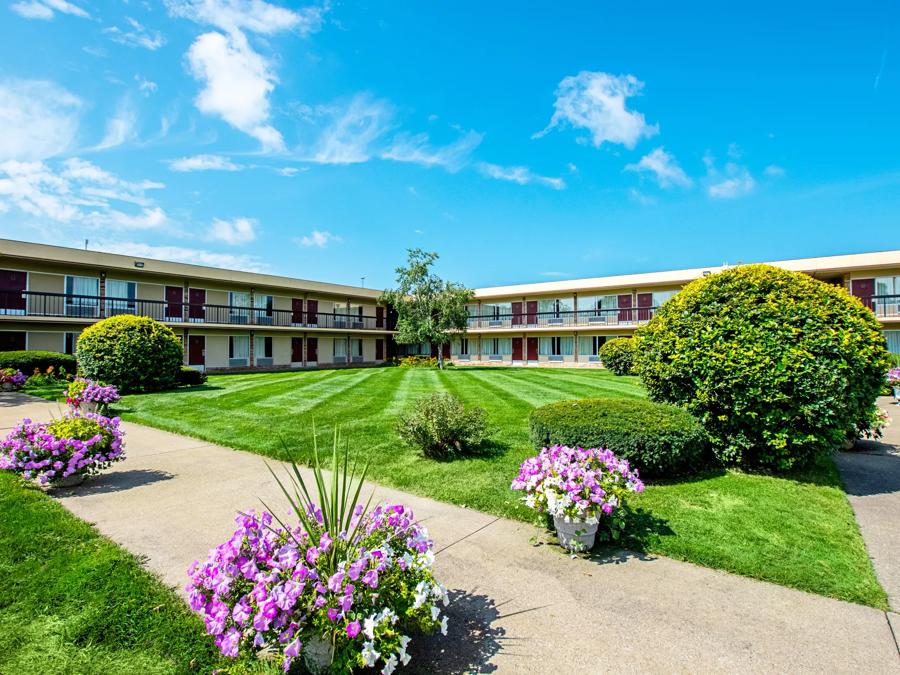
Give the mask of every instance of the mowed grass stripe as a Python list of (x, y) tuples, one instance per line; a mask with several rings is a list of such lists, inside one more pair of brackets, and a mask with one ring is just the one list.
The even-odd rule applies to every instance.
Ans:
[(249, 402), (253, 406), (264, 409), (282, 409), (294, 413), (306, 411), (315, 407), (328, 398), (340, 395), (345, 391), (371, 376), (374, 369), (351, 372), (332, 371), (333, 375), (329, 377), (317, 378), (308, 383), (298, 386), (289, 379), (271, 391), (270, 396), (261, 391), (261, 396), (252, 398)]
[[(543, 397), (531, 394), (526, 391), (524, 386), (515, 386), (522, 383), (514, 383), (497, 376), (497, 373), (493, 372), (472, 370), (465, 373), (474, 380), (480, 382), (496, 394), (500, 394), (505, 399), (516, 399), (529, 408), (536, 407), (546, 401)], [(497, 371), (501, 370), (498, 366)]]
[(533, 371), (533, 376), (551, 385), (562, 392), (572, 392), (572, 398), (582, 398), (607, 395), (613, 395), (617, 397), (644, 398), (645, 394), (643, 389), (636, 382), (628, 380), (622, 380), (604, 371), (595, 372), (592, 377), (571, 377), (566, 373), (559, 373), (549, 370), (542, 369)]

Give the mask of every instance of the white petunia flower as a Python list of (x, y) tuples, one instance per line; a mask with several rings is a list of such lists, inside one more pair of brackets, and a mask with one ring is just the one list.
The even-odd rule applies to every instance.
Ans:
[(431, 608), (431, 615), (432, 621), (436, 621), (440, 614), (440, 610), (439, 609), (436, 605), (432, 605)]
[(376, 626), (376, 621), (371, 617), (367, 617), (364, 621), (363, 628), (363, 632), (368, 639), (370, 640), (374, 639), (374, 630)]
[(391, 654), (389, 658), (386, 660), (385, 665), (381, 671), (382, 675), (391, 675), (397, 667), (398, 660), (395, 654)]
[(362, 652), (362, 656), (367, 667), (373, 667), (377, 661), (381, 656), (379, 652), (375, 651), (373, 642), (366, 641), (364, 644)]
[(441, 628), (441, 633), (443, 636), (447, 636), (448, 618), (446, 615), (442, 618), (440, 626)]

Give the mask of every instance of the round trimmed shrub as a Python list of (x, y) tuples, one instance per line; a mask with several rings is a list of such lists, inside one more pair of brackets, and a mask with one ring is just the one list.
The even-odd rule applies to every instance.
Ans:
[(684, 409), (674, 406), (655, 403), (642, 399), (593, 398), (558, 402), (533, 409), (529, 419), (531, 439), (537, 449), (554, 445), (588, 448), (606, 448), (633, 463), (643, 474), (663, 476), (689, 472), (701, 468), (706, 459), (707, 439), (702, 425)]
[(79, 338), (77, 344), (78, 364), (86, 378), (115, 385), (122, 393), (155, 391), (175, 387), (183, 359), (183, 352), (180, 340), (170, 328), (152, 318), (127, 315), (120, 315), (105, 319), (85, 329)]
[(179, 386), (195, 386), (203, 384), (207, 381), (207, 376), (204, 372), (194, 368), (181, 365), (178, 375), (178, 382)]
[(600, 359), (604, 367), (612, 372), (616, 375), (630, 375), (635, 374), (635, 342), (633, 338), (626, 338), (622, 337), (606, 341), (601, 347), (599, 351)]
[(703, 423), (717, 457), (725, 463), (784, 470), (838, 450), (845, 439), (868, 427), (890, 362), (883, 335), (874, 314), (842, 288), (829, 285), (802, 274), (764, 265), (744, 265), (693, 281), (660, 308), (648, 324), (637, 331), (637, 367), (652, 400), (683, 405)]
[(478, 407), (466, 408), (461, 400), (450, 394), (439, 392), (420, 398), (410, 412), (400, 418), (397, 428), (399, 436), (408, 444), (419, 448), (425, 456), (437, 459), (450, 459), (456, 456), (472, 453), (478, 449), (487, 436), (486, 412)]

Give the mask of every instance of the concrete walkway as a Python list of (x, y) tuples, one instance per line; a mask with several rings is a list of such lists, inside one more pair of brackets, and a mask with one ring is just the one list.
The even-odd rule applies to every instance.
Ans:
[[(533, 545), (534, 527), (378, 487), (376, 498), (404, 501), (427, 524), (436, 544), (436, 572), (452, 594), (450, 638), (415, 638), (412, 672), (592, 673), (609, 672), (900, 672), (897, 646), (884, 612), (662, 558), (643, 558), (626, 555), (602, 561), (568, 558), (558, 547)], [(261, 457), (132, 424), (125, 424), (128, 458), (104, 475), (75, 489), (55, 494), (66, 507), (145, 560), (148, 567), (170, 585), (183, 587), (186, 567), (231, 533), (235, 511), (259, 507), (259, 496), (274, 508), (284, 502)], [(10, 427), (23, 415), (42, 420), (58, 413), (58, 407), (18, 395), (1, 395), (0, 427)]]

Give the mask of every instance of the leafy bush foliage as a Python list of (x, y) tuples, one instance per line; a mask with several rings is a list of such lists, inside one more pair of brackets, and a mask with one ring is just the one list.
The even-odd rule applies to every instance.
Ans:
[(33, 373), (36, 369), (40, 372), (46, 372), (51, 368), (56, 371), (63, 369), (71, 373), (76, 371), (76, 362), (74, 356), (57, 352), (30, 350), (11, 351), (0, 352), (0, 368), (14, 368), (25, 373)]
[(630, 375), (635, 374), (634, 368), (635, 354), (635, 342), (633, 338), (615, 338), (604, 343), (599, 350), (599, 355), (603, 366), (612, 372), (616, 375)]
[[(436, 357), (432, 357), (417, 355), (401, 357), (395, 358), (394, 362), (398, 367), (413, 368), (439, 368), (439, 362)], [(445, 366), (453, 366), (452, 361), (445, 361)]]
[(178, 373), (178, 386), (193, 386), (202, 384), (207, 381), (207, 375), (202, 371), (186, 366), (181, 366), (181, 367)]
[(62, 385), (71, 379), (72, 375), (68, 373), (64, 367), (59, 367), (58, 369), (51, 365), (43, 372), (36, 367), (33, 372), (28, 378), (26, 382), (26, 387), (44, 387)]
[(637, 365), (652, 399), (686, 406), (704, 425), (716, 454), (723, 462), (784, 470), (838, 450), (847, 436), (868, 427), (877, 395), (881, 391), (890, 362), (885, 342), (873, 313), (842, 289), (804, 275), (765, 265), (745, 265), (693, 281), (659, 309), (651, 321), (637, 331)]
[(439, 459), (445, 459), (471, 452), (477, 449), (487, 436), (486, 412), (480, 408), (466, 408), (459, 399), (447, 393), (435, 393), (418, 400), (413, 410), (401, 418), (398, 424), (398, 432), (402, 439), (409, 444), (420, 448), (426, 456)]
[(173, 331), (161, 323), (150, 318), (127, 315), (120, 315), (105, 319), (85, 329), (78, 340), (78, 362), (86, 378), (116, 385), (121, 393), (155, 391), (174, 387), (182, 364), (183, 354), (181, 343)]
[(707, 439), (702, 425), (686, 411), (680, 408), (639, 399), (593, 398), (558, 402), (540, 407), (532, 411), (529, 421), (531, 439), (537, 449), (558, 445), (586, 448), (606, 448), (613, 451), (617, 457), (627, 459), (645, 475), (664, 476), (687, 472), (701, 467), (706, 459)]

